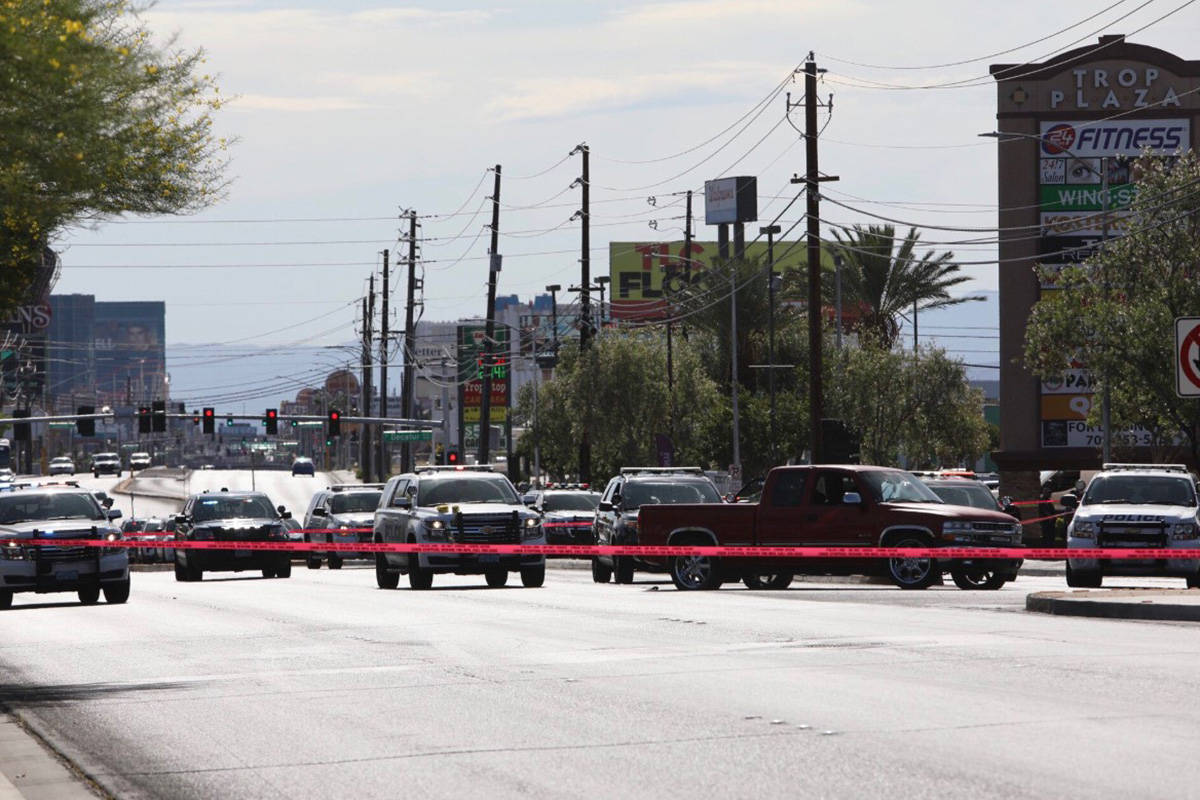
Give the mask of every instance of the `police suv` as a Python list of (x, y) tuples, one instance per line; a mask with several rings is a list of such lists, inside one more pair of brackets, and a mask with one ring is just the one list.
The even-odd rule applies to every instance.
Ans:
[(0, 610), (11, 607), (14, 593), (25, 592), (45, 593), (76, 592), (81, 603), (88, 605), (96, 603), (102, 592), (107, 603), (125, 603), (130, 593), (130, 577), (127, 551), (123, 548), (82, 545), (57, 546), (52, 541), (62, 539), (112, 541), (120, 538), (120, 531), (112, 523), (121, 513), (99, 504), (91, 492), (73, 483), (22, 486), (0, 494)]
[(1170, 558), (1171, 549), (1200, 548), (1200, 526), (1195, 482), (1184, 465), (1108, 463), (1092, 478), (1081, 498), (1065, 494), (1060, 503), (1076, 510), (1067, 530), (1067, 548), (1138, 548), (1163, 550), (1161, 557), (1145, 559), (1099, 559), (1067, 558), (1066, 582), (1072, 587), (1096, 588), (1101, 586), (1104, 576), (1164, 576), (1185, 578), (1189, 588), (1200, 588), (1200, 559)]
[[(373, 539), (376, 543), (469, 544), (546, 545), (540, 514), (524, 506), (509, 478), (486, 467), (422, 467), (409, 474), (392, 477), (385, 486), (374, 516)], [(376, 576), (379, 589), (396, 589), (400, 574), (406, 573), (412, 590), (430, 589), (434, 574), (484, 575), (489, 588), (505, 586), (510, 571), (517, 571), (524, 587), (541, 587), (545, 577), (545, 556), (529, 554), (462, 554), (429, 552), (414, 554), (376, 553)]]

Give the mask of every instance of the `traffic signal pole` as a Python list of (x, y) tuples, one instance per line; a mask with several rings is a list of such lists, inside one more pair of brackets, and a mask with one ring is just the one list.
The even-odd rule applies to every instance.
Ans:
[[(386, 417), (388, 408), (387, 393), (388, 346), (389, 326), (389, 252), (386, 248), (383, 252), (383, 261), (380, 336), (380, 400), (379, 413), (381, 417)], [(390, 475), (390, 464), (387, 455), (387, 444), (381, 434), (379, 444), (378, 463), (376, 471), (378, 476), (383, 480)]]
[[(404, 342), (404, 355), (402, 401), (402, 413), (409, 418), (414, 416), (413, 410), (415, 391), (415, 361), (416, 357), (414, 317), (414, 307), (416, 284), (415, 270), (416, 254), (416, 234), (417, 224), (415, 211), (409, 211), (408, 272), (406, 314)], [(413, 468), (412, 443), (404, 441), (401, 448), (401, 472), (408, 472)]]

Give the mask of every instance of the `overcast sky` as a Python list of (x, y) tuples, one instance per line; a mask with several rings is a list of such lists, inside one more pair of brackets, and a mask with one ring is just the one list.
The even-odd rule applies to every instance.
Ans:
[[(351, 341), (360, 298), (384, 248), (401, 255), (399, 214), (411, 207), (421, 215), (425, 319), (451, 319), (484, 313), (492, 164), (503, 165), (500, 293), (530, 297), (549, 283), (578, 284), (579, 228), (568, 220), (578, 206), (580, 158), (566, 155), (582, 141), (591, 147), (593, 276), (607, 272), (607, 242), (680, 238), (682, 206), (675, 194), (722, 175), (758, 175), (762, 223), (778, 214), (795, 191), (788, 178), (804, 169), (804, 147), (785, 117), (785, 92), (800, 100), (803, 78), (774, 94), (811, 49), (827, 72), (819, 93), (834, 96), (832, 117), (822, 111), (821, 168), (842, 180), (825, 186), (829, 198), (912, 223), (986, 228), (995, 225), (995, 142), (976, 135), (996, 128), (990, 64), (1040, 60), (1113, 32), (1191, 58), (1199, 57), (1197, 8), (1179, 0), (1072, 2), (714, 0), (650, 3), (578, 0), (436, 3), (175, 2), (163, 0), (145, 18), (156, 33), (178, 32), (182, 46), (204, 48), (224, 94), (239, 98), (217, 114), (217, 135), (234, 137), (228, 199), (195, 218), (123, 219), (62, 237), (64, 271), (56, 291), (92, 293), (102, 300), (166, 300), (168, 343), (327, 344)], [(870, 221), (853, 211), (826, 203), (822, 216), (836, 225)], [(996, 267), (988, 264), (964, 266), (982, 289), (996, 288)], [(870, 82), (915, 85), (965, 81), (960, 87), (910, 91), (864, 87)], [(995, 259), (995, 249), (941, 246), (968, 262)], [(973, 60), (969, 63), (929, 70), (877, 69), (852, 63), (905, 67)], [(780, 220), (785, 229), (800, 219), (800, 202)], [(929, 231), (931, 246), (963, 235)], [(392, 307), (403, 319), (402, 294)]]

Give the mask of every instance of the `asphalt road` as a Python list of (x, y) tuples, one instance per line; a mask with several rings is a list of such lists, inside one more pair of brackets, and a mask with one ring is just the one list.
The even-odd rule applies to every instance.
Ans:
[(700, 796), (907, 797), (1177, 797), (1197, 794), (1200, 711), (1195, 707), (1200, 631), (1196, 626), (1048, 617), (1022, 611), (1026, 592), (1063, 586), (1058, 578), (1024, 578), (998, 592), (961, 592), (951, 586), (910, 593), (884, 586), (797, 582), (789, 591), (680, 593), (664, 582), (596, 586), (584, 570), (550, 570), (545, 588), (488, 590), (478, 578), (438, 577), (433, 592), (380, 591), (366, 566), (338, 571), (297, 569), (287, 581), (227, 574), (180, 585), (169, 572), (137, 573), (128, 605), (80, 607), (67, 596), (19, 597), (12, 611), (0, 614), (0, 689), (17, 711), (102, 784), (119, 797), (495, 797)]

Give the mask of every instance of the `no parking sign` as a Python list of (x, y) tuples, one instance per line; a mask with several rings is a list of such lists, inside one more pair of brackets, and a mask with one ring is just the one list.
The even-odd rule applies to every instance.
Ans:
[(1180, 317), (1175, 320), (1175, 339), (1177, 394), (1182, 397), (1200, 397), (1200, 317)]

